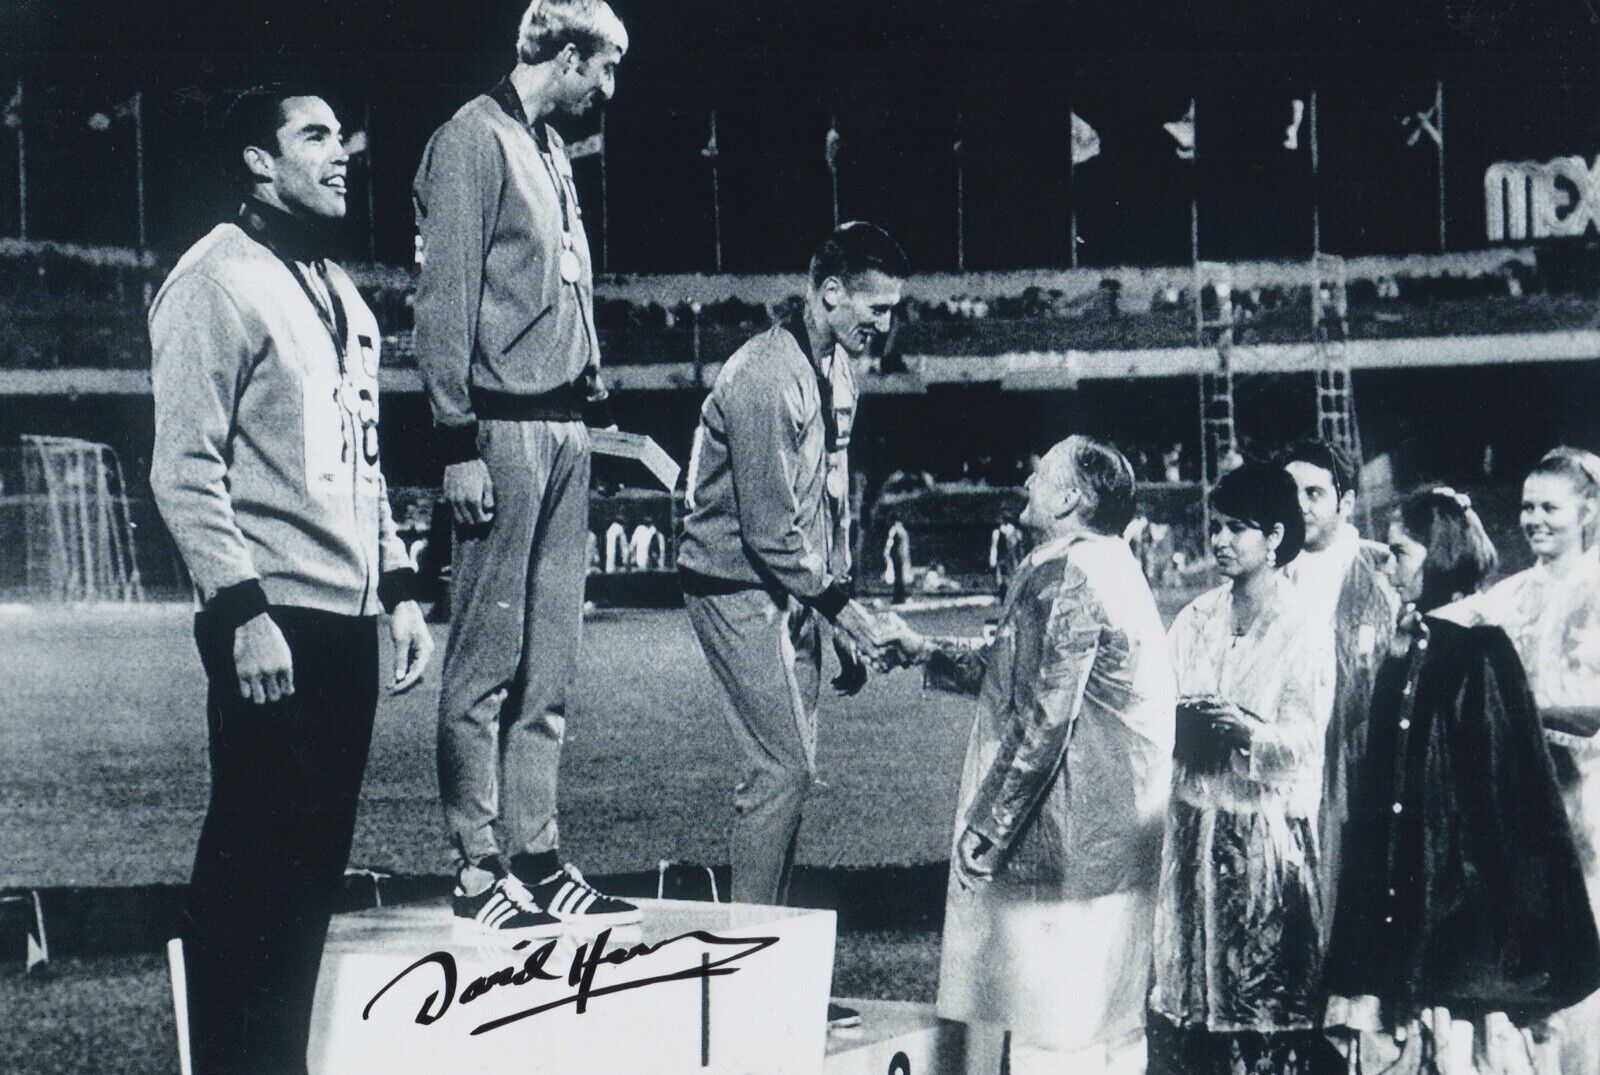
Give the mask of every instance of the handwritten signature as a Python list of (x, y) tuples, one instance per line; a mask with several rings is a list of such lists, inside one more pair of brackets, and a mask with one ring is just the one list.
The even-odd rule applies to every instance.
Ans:
[[(455, 1003), (469, 1004), (497, 988), (523, 986), (536, 981), (565, 981), (574, 991), (559, 998), (484, 1022), (470, 1032), (474, 1037), (541, 1013), (570, 1004), (582, 1015), (591, 999), (669, 982), (716, 977), (738, 972), (735, 964), (777, 943), (778, 937), (725, 938), (705, 931), (691, 931), (657, 943), (605, 950), (611, 933), (608, 928), (575, 950), (565, 976), (545, 968), (559, 945), (554, 938), (529, 952), (520, 966), (512, 964), (470, 981), (457, 997), (458, 973), (454, 957), (447, 951), (436, 951), (417, 960), (383, 986), (363, 1008), (362, 1020), (370, 1019), (374, 1006), (394, 985), (425, 968), (435, 968), (440, 986), (424, 998), (414, 1017), (415, 1024), (427, 1026), (439, 1021)], [(671, 945), (687, 940), (696, 940), (704, 945), (736, 949), (725, 956), (677, 971), (598, 987), (593, 982), (600, 965), (619, 966), (654, 954)], [(512, 951), (526, 951), (533, 942), (526, 939), (512, 946)]]

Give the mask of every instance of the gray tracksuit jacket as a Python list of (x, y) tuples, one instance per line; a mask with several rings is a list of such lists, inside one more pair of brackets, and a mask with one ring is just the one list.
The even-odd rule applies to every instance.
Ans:
[[(556, 393), (596, 402), (606, 395), (599, 379), (599, 346), (594, 326), (592, 266), (569, 161), (560, 137), (545, 124), (530, 125), (509, 80), (464, 105), (429, 141), (414, 182), (414, 201), (421, 242), (421, 265), (415, 302), (415, 350), (432, 408), (439, 454), (446, 464), (477, 458), (476, 424), (481, 411), (495, 405), (497, 414), (515, 414), (519, 404)], [(567, 283), (559, 271), (563, 249), (578, 260), (578, 280)]]
[(380, 576), (410, 568), (406, 550), (398, 538), (379, 464), (377, 437), (379, 326), (349, 276), (328, 262), (327, 281), (337, 292), (347, 317), (346, 370), (342, 379), (333, 338), (287, 264), (235, 223), (218, 225), (182, 257), (155, 297), (149, 316), (156, 429), (150, 477), (155, 499), (205, 606), (220, 593), (258, 586), (268, 602), (351, 615), (377, 614)]
[(797, 322), (772, 328), (748, 341), (726, 362), (702, 408), (687, 478), (685, 519), (678, 560), (681, 570), (724, 583), (779, 587), (833, 619), (847, 600), (841, 584), (850, 569), (847, 452), (857, 396), (848, 360), (837, 352), (822, 357), (823, 376), (807, 353), (807, 330)]

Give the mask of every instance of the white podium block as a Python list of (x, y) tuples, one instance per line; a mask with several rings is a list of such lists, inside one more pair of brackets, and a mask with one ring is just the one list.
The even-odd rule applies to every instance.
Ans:
[(334, 918), (325, 950), (313, 1014), (309, 1059), (315, 1075), (380, 1072), (386, 1075), (429, 1075), (471, 1071), (563, 1075), (712, 1072), (745, 1075), (820, 1072), (826, 1047), (826, 1013), (835, 939), (834, 912), (746, 905), (644, 900), (642, 925), (525, 943), (456, 939), (448, 907), (438, 904), (385, 908)]
[(931, 1004), (907, 1002), (847, 999), (841, 1002), (860, 1011), (863, 1023), (858, 1030), (836, 1032), (830, 1036), (823, 1075), (965, 1075), (963, 1056), (964, 1025), (938, 1019)]

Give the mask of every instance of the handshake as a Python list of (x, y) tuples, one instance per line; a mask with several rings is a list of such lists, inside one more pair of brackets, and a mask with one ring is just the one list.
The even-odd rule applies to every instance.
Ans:
[(840, 674), (832, 683), (840, 694), (854, 695), (865, 685), (868, 666), (882, 673), (926, 662), (934, 647), (926, 638), (914, 630), (899, 616), (893, 612), (872, 613), (855, 601), (850, 601), (834, 623), (834, 643), (841, 667)]

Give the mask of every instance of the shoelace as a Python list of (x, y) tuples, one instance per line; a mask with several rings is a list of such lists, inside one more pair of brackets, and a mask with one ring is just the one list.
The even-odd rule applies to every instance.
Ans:
[(511, 903), (523, 911), (531, 913), (537, 913), (542, 911), (537, 902), (525, 886), (516, 878), (509, 875), (502, 879), (502, 892)]
[(539, 882), (537, 886), (541, 887), (563, 878), (567, 878), (580, 887), (588, 891), (599, 892), (587, 883), (579, 869), (575, 866), (569, 863)]

